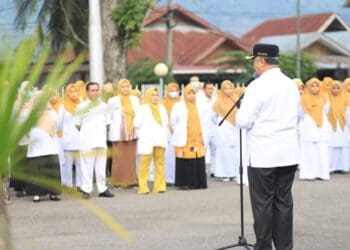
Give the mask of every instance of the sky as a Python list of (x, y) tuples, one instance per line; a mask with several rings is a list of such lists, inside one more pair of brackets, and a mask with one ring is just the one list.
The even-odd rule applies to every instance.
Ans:
[[(296, 16), (296, 6), (297, 0), (173, 0), (173, 3), (180, 4), (185, 8), (200, 16), (223, 31), (229, 32), (238, 37), (249, 31), (264, 20), (268, 19), (292, 16)], [(344, 0), (300, 0), (300, 11), (301, 15), (306, 14), (328, 12), (336, 12), (350, 25), (350, 8), (343, 8)], [(21, 36), (22, 31), (14, 31), (13, 23), (16, 11), (15, 7), (14, 0), (0, 0), (0, 35), (6, 33), (10, 33), (16, 37)], [(32, 20), (29, 25), (32, 30), (35, 26), (35, 20)], [(160, 0), (158, 5), (166, 5), (167, 0)]]
[[(236, 36), (240, 36), (252, 29), (263, 21), (267, 19), (296, 16), (297, 10), (297, 0), (173, 0), (173, 3), (182, 5), (183, 7), (200, 16), (223, 31), (229, 32)], [(342, 6), (346, 0), (300, 0), (300, 14), (302, 15), (314, 13), (331, 12), (335, 12), (341, 16), (350, 25), (350, 8), (343, 8)], [(167, 5), (167, 0), (162, 0), (158, 5)]]

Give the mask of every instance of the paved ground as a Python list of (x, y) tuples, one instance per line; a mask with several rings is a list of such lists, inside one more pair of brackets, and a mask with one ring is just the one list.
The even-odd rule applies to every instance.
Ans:
[[(100, 220), (93, 215), (88, 209), (75, 200), (65, 195), (61, 202), (44, 201), (37, 203), (33, 203), (30, 197), (22, 198), (13, 197), (13, 204), (8, 207), (8, 211), (11, 222), (14, 249), (22, 250), (53, 249), (65, 250), (110, 249), (214, 249), (236, 243), (240, 234), (239, 191), (239, 186), (231, 182), (220, 182), (210, 179), (208, 190), (182, 191), (169, 188), (167, 192), (162, 194), (137, 195), (135, 189), (123, 190), (115, 190), (116, 197), (112, 199), (93, 197), (90, 201), (102, 208), (125, 227), (134, 238), (133, 242), (128, 242), (115, 234)], [(330, 181), (303, 181), (297, 180), (294, 185), (294, 199), (295, 203), (294, 226), (295, 250), (319, 250), (350, 249), (350, 174), (332, 176)], [(248, 189), (244, 188), (245, 235), (249, 243), (254, 243), (254, 239)]]

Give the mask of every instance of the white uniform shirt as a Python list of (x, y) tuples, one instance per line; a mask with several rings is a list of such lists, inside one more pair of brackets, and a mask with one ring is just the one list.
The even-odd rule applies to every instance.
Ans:
[(264, 168), (284, 166), (298, 164), (300, 160), (299, 152), (297, 122), (298, 124), (298, 114), (300, 102), (300, 96), (294, 82), (282, 73), (279, 68), (274, 68), (264, 72), (247, 87), (243, 101), (236, 117), (236, 123), (238, 127), (247, 128), (248, 154), (249, 165), (253, 167)]
[(59, 109), (59, 115), (58, 113), (59, 119), (59, 127), (62, 131), (63, 133), (62, 140), (63, 150), (67, 151), (72, 150), (79, 150), (79, 130), (76, 128), (75, 123), (75, 117), (70, 113), (63, 107)]
[[(186, 105), (184, 101), (180, 101), (180, 102), (175, 103), (171, 112), (170, 119), (170, 125), (173, 130), (173, 132), (171, 140), (171, 145), (175, 146), (176, 147), (183, 147), (186, 145), (187, 141), (187, 129), (188, 115), (188, 111)], [(199, 116), (201, 128), (203, 133), (203, 125), (200, 114)], [(205, 140), (204, 143), (205, 145)]]
[(78, 104), (75, 119), (75, 125), (81, 126), (79, 134), (80, 150), (88, 150), (98, 148), (107, 148), (106, 142), (107, 138), (107, 127), (110, 123), (109, 118), (109, 110), (108, 105), (102, 102), (92, 107), (88, 107), (91, 103), (90, 99)]
[(306, 142), (313, 142), (328, 141), (330, 137), (331, 130), (331, 126), (330, 125), (326, 114), (328, 113), (329, 107), (329, 102), (327, 102), (323, 109), (323, 115), (322, 119), (323, 123), (321, 128), (317, 127), (316, 123), (310, 115), (304, 112), (304, 110), (301, 111), (300, 124), (299, 126), (300, 130), (300, 140)]
[[(117, 141), (121, 141), (121, 131), (122, 113), (122, 109), (120, 97), (116, 96), (114, 96), (108, 100), (108, 106), (111, 108), (110, 117), (111, 124), (109, 132), (108, 139), (110, 141), (116, 142)], [(136, 116), (140, 106), (138, 99), (134, 96), (130, 96), (132, 106)], [(135, 138), (132, 139), (136, 139), (136, 136)]]
[(140, 111), (136, 115), (134, 121), (134, 125), (138, 130), (138, 135), (139, 137), (137, 145), (138, 149), (138, 154), (151, 154), (153, 150), (153, 147), (159, 147), (166, 148), (167, 142), (168, 118), (167, 113), (163, 105), (159, 105), (159, 109), (162, 125), (157, 122), (153, 116), (150, 107), (146, 104), (141, 106)]
[(213, 124), (212, 119), (212, 106), (217, 98), (213, 95), (210, 99), (204, 94), (202, 95), (197, 95), (196, 98), (196, 103), (198, 111), (202, 121), (203, 121), (203, 134), (205, 137), (209, 137), (214, 136), (214, 130), (216, 126), (215, 125), (217, 124)]
[[(36, 127), (34, 127), (30, 129), (28, 137), (29, 141), (27, 153), (27, 157), (36, 157), (50, 155), (58, 155), (59, 151), (58, 146), (58, 139), (56, 134), (52, 137), (45, 131), (43, 129)], [(58, 119), (57, 114), (53, 109), (50, 113), (55, 121), (56, 123), (56, 128), (58, 124)]]

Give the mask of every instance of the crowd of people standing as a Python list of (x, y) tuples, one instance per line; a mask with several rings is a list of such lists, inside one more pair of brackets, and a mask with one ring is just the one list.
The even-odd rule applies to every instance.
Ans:
[[(115, 196), (108, 188), (108, 182), (117, 188), (137, 188), (140, 195), (150, 193), (149, 180), (153, 181), (152, 193), (165, 193), (167, 186), (172, 185), (179, 189), (207, 189), (207, 173), (218, 180), (227, 181), (238, 179), (239, 171), (239, 130), (236, 124), (236, 107), (219, 127), (218, 124), (244, 92), (244, 87), (238, 87), (228, 79), (221, 82), (219, 91), (215, 87), (215, 83), (208, 81), (201, 84), (198, 77), (192, 77), (187, 85), (181, 89), (177, 83), (167, 83), (164, 98), (160, 96), (161, 90), (151, 87), (143, 93), (133, 88), (129, 79), (122, 79), (116, 85), (109, 83), (104, 85), (101, 91), (98, 83), (79, 81), (66, 85), (62, 99), (58, 92), (53, 92), (37, 123), (20, 142), (11, 162), (28, 176), (28, 181), (11, 179), (11, 186), (15, 189), (17, 196), (30, 195), (36, 203), (46, 195), (52, 200), (59, 201), (60, 185), (77, 188), (85, 199), (89, 198), (93, 190), (94, 174), (99, 197), (111, 197)], [(301, 149), (299, 172), (299, 178), (311, 180), (317, 179), (328, 180), (332, 173), (349, 172), (350, 78), (340, 82), (327, 77), (322, 81), (313, 77), (304, 84), (300, 80), (295, 83), (300, 92), (301, 100), (299, 111), (299, 141)], [(37, 90), (22, 108), (14, 111), (20, 113), (21, 120), (27, 119), (31, 108), (42, 92)], [(29, 82), (23, 82), (18, 91), (18, 102), (29, 92), (24, 90)], [(54, 185), (42, 184), (37, 178), (48, 178)], [(244, 166), (248, 165), (248, 159), (243, 157)], [(243, 145), (244, 155), (250, 150)], [(210, 161), (210, 170), (205, 168)], [(248, 182), (245, 175), (244, 182)]]

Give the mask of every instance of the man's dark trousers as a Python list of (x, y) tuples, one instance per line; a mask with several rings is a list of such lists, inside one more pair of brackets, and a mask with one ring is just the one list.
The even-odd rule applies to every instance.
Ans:
[(292, 165), (288, 166), (269, 168), (260, 168), (248, 167), (248, 172), (249, 186), (252, 209), (254, 220), (254, 228), (256, 239), (255, 250), (272, 250), (272, 240), (277, 250), (291, 250), (293, 247), (293, 200), (291, 191), (295, 173), (298, 165)]

